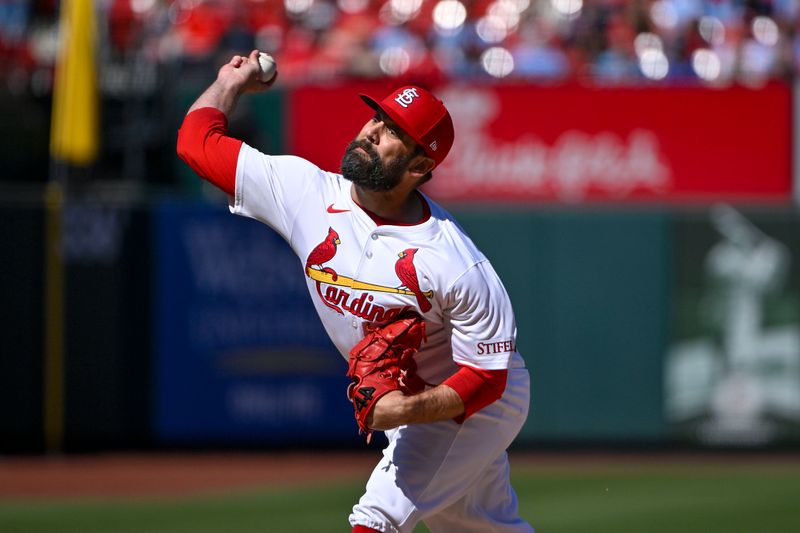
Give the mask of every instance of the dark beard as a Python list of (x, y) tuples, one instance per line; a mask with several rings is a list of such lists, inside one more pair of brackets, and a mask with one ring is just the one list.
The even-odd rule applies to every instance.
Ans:
[[(341, 171), (344, 178), (369, 191), (382, 192), (391, 190), (399, 184), (410, 156), (401, 156), (387, 165), (382, 162), (378, 153), (367, 140), (354, 140), (348, 146), (341, 161)], [(365, 161), (364, 156), (357, 152), (357, 148), (361, 148), (366, 151), (370, 159)]]

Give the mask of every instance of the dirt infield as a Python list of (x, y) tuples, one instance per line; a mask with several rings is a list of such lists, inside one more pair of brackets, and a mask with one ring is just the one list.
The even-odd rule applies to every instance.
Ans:
[(0, 498), (59, 498), (181, 496), (260, 487), (291, 486), (349, 479), (365, 481), (379, 458), (378, 452), (367, 453), (283, 454), (128, 454), (52, 457), (0, 457)]
[[(378, 450), (359, 452), (279, 453), (246, 453), (104, 454), (54, 457), (0, 457), (0, 499), (73, 498), (137, 498), (171, 496), (178, 497), (245, 489), (310, 485), (347, 480), (365, 482), (380, 457)], [(552, 470), (563, 472), (572, 470), (586, 472), (612, 465), (620, 470), (634, 470), (642, 465), (659, 466), (669, 470), (701, 470), (705, 468), (739, 468), (744, 466), (782, 470), (789, 468), (800, 471), (800, 456), (797, 452), (761, 454), (657, 453), (535, 453), (510, 453), (512, 472), (545, 473)]]

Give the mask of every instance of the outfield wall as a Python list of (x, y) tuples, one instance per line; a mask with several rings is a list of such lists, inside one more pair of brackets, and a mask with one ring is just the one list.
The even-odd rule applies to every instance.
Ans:
[[(509, 292), (518, 320), (518, 345), (533, 373), (532, 410), (520, 443), (760, 445), (800, 441), (800, 218), (794, 210), (609, 211), (599, 210), (501, 211), (489, 208), (457, 212), (460, 221), (497, 268)], [(68, 208), (66, 271), (65, 443), (68, 448), (229, 445), (278, 446), (290, 444), (359, 445), (343, 392), (345, 364), (326, 339), (305, 291), (300, 264), (285, 244), (258, 223), (229, 215), (223, 206), (202, 202), (165, 202), (143, 208), (80, 204)], [(43, 416), (41, 271), (30, 266), (41, 259), (40, 252), (20, 244), (16, 253), (4, 246), (4, 313), (2, 343), (2, 445), (6, 451), (41, 447)], [(17, 242), (41, 242), (40, 209), (31, 207), (2, 210)]]

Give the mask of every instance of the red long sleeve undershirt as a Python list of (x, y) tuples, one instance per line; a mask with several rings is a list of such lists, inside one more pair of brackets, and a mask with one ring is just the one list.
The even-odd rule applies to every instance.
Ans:
[(456, 418), (457, 422), (461, 423), (472, 415), (500, 398), (505, 390), (508, 370), (486, 370), (460, 365), (459, 370), (442, 383), (453, 389), (460, 397), (465, 407), (464, 414)]
[[(187, 114), (178, 133), (177, 153), (197, 174), (231, 196), (235, 195), (235, 183), (237, 160), (243, 142), (227, 135), (228, 118), (218, 109), (206, 107)], [(500, 398), (505, 388), (507, 377), (507, 370), (486, 370), (460, 365), (458, 371), (443, 382), (458, 394), (465, 406), (465, 413), (456, 419), (460, 424), (476, 412)], [(391, 222), (365, 210), (373, 219), (377, 225), (390, 224)], [(423, 198), (424, 212), (422, 222), (431, 216), (429, 207)]]
[(193, 111), (186, 116), (178, 133), (177, 148), (178, 155), (200, 176), (231, 196), (235, 196), (235, 181), (237, 161), (242, 142), (227, 135), (228, 118), (220, 111), (214, 108), (207, 107)]

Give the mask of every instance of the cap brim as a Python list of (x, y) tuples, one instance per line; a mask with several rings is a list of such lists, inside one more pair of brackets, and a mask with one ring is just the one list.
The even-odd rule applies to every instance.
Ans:
[(378, 101), (368, 95), (362, 93), (358, 95), (366, 104), (375, 110), (379, 110), (384, 112), (391, 119), (408, 135), (419, 145), (420, 145), (425, 153), (430, 156), (426, 147), (422, 144), (421, 140), (411, 133), (411, 129), (405, 120), (392, 109), (384, 106)]

